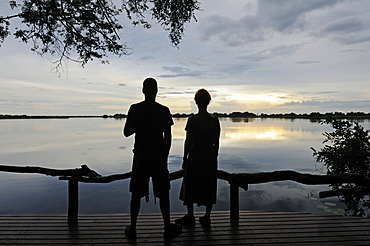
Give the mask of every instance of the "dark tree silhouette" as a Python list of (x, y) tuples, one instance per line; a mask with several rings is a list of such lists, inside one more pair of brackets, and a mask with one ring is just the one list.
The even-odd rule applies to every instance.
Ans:
[[(357, 122), (352, 122), (344, 120), (326, 119), (325, 123), (329, 124), (334, 128), (334, 132), (325, 132), (324, 135), (327, 138), (324, 140), (325, 146), (318, 151), (312, 148), (314, 156), (317, 162), (323, 163), (327, 169), (327, 174), (358, 174), (366, 177), (370, 177), (370, 130), (366, 130)], [(355, 193), (348, 195), (344, 195), (341, 200), (347, 205), (346, 213), (350, 215), (363, 216), (370, 216), (370, 197), (361, 193)], [(334, 190), (358, 187), (358, 185), (351, 183), (341, 184), (331, 184)]]
[[(169, 34), (170, 41), (174, 46), (178, 46), (182, 39), (184, 33), (185, 25), (193, 19), (196, 21), (194, 12), (200, 9), (199, 2), (195, 0), (80, 0), (22, 0), (17, 1), (13, 0), (8, 2), (14, 14), (6, 15), (0, 13), (0, 44), (11, 34), (25, 43), (32, 42), (32, 50), (40, 55), (47, 54), (57, 55), (60, 59), (55, 63), (59, 66), (64, 59), (72, 60), (79, 63), (83, 66), (90, 60), (97, 59), (103, 63), (107, 62), (106, 58), (109, 53), (120, 56), (129, 54), (131, 50), (121, 39), (119, 32), (123, 28), (119, 21), (120, 14), (126, 16), (134, 26), (140, 25), (147, 29), (152, 26), (147, 19), (151, 18), (163, 27)], [(18, 19), (22, 22), (12, 22), (11, 19)]]

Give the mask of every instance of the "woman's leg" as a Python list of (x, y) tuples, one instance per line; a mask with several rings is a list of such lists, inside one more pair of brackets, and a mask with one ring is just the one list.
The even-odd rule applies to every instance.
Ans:
[(199, 218), (199, 220), (200, 224), (204, 227), (210, 227), (211, 223), (211, 219), (210, 217), (213, 206), (213, 204), (208, 204), (210, 205), (206, 205), (206, 211), (204, 216)]
[(188, 216), (193, 217), (194, 215), (194, 209), (193, 204), (188, 204), (187, 207), (187, 212)]
[(206, 218), (210, 218), (211, 213), (213, 206), (213, 204), (208, 204), (210, 205), (206, 205), (206, 211), (204, 217)]
[(187, 214), (184, 216), (180, 218), (175, 220), (175, 223), (180, 224), (186, 226), (194, 226), (195, 224), (195, 220), (194, 213), (193, 204), (188, 204), (187, 206), (186, 204), (187, 210)]

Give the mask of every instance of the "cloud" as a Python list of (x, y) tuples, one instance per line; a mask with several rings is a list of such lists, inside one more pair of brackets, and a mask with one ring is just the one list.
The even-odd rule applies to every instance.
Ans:
[(140, 57), (139, 60), (145, 61), (149, 60), (153, 60), (156, 58), (153, 56), (142, 56), (144, 57)]
[(297, 102), (294, 101), (280, 105), (281, 108), (285, 108), (295, 112), (303, 112), (307, 113), (315, 111), (325, 112), (346, 111), (344, 112), (356, 111), (369, 112), (370, 100), (314, 100), (307, 100), (309, 101)]
[(253, 42), (264, 41), (270, 38), (276, 33), (292, 33), (295, 31), (303, 31), (309, 26), (305, 16), (313, 11), (333, 6), (342, 1), (343, 0), (313, 0), (309, 1), (305, 0), (297, 0), (293, 1), (289, 0), (259, 0), (256, 13), (247, 13), (242, 17), (238, 19), (216, 15), (210, 16), (204, 20), (206, 22), (199, 28), (202, 41), (208, 41), (212, 38), (216, 38), (229, 47), (239, 46)]
[(193, 71), (187, 68), (180, 67), (176, 66), (163, 66), (162, 69), (170, 72), (174, 74), (165, 74), (159, 75), (159, 77), (163, 78), (167, 78), (184, 77), (201, 77), (204, 73), (200, 71)]
[(370, 41), (370, 35), (358, 35), (360, 36), (354, 35), (342, 35), (344, 36), (335, 37), (332, 39), (340, 43), (348, 45), (355, 44), (359, 43), (368, 42)]
[(347, 34), (361, 31), (366, 30), (368, 29), (369, 25), (360, 19), (351, 17), (351, 18), (342, 19), (337, 21), (335, 21), (326, 25), (322, 30), (323, 33), (334, 33)]
[(298, 93), (298, 94), (307, 95), (315, 95), (319, 94), (320, 95), (340, 93), (337, 91), (322, 91), (318, 92), (308, 91), (301, 91), (299, 92)]
[(175, 91), (171, 92), (166, 92), (162, 94), (177, 95), (190, 94), (194, 94), (194, 92), (192, 91)]
[(277, 1), (273, 0), (258, 0), (258, 10), (257, 14), (258, 18), (264, 22), (264, 28), (269, 27), (279, 32), (290, 32), (296, 29), (302, 29), (307, 25), (306, 15), (311, 12), (316, 10), (325, 8), (331, 6), (333, 6), (342, 1), (342, 0), (297, 0), (293, 1), (289, 0), (281, 0)]
[[(250, 62), (232, 62), (230, 63), (218, 64), (218, 65), (214, 67), (212, 72), (215, 76), (219, 78), (227, 76), (237, 76), (245, 74), (246, 72), (260, 68), (262, 66), (258, 63)], [(232, 82), (229, 83), (232, 84)]]
[(325, 25), (322, 29), (317, 35), (329, 37), (332, 40), (346, 45), (359, 43), (366, 42), (370, 41), (370, 36), (368, 33), (370, 29), (370, 25), (368, 20), (361, 19), (357, 17), (348, 17), (337, 20), (335, 20)]
[(303, 61), (297, 61), (296, 64), (304, 65), (309, 64), (315, 64), (320, 62), (318, 61), (305, 60)]
[(262, 29), (261, 24), (255, 16), (246, 16), (238, 20), (234, 20), (228, 17), (223, 17), (214, 15), (209, 17), (205, 21), (207, 22), (200, 28), (201, 38), (202, 41), (208, 41), (214, 37), (218, 38), (221, 42), (231, 47), (239, 46), (246, 43), (260, 41), (267, 39), (269, 37), (269, 33)]
[(297, 51), (302, 47), (302, 44), (295, 44), (287, 45), (283, 44), (285, 45), (279, 45), (271, 47), (272, 48), (265, 49), (257, 53), (256, 55), (262, 59), (267, 59), (273, 57), (271, 58), (280, 57), (284, 57), (289, 56), (293, 54)]
[(362, 49), (347, 49), (339, 51), (339, 53), (349, 53), (362, 52), (366, 52), (366, 50)]
[[(239, 67), (242, 66), (244, 71), (254, 69), (260, 68), (262, 67), (261, 62), (269, 59), (281, 57), (287, 57), (292, 55), (302, 47), (302, 44), (295, 44), (287, 45), (283, 44), (285, 45), (278, 45), (264, 49), (254, 53), (237, 57), (237, 59), (243, 61), (247, 61), (247, 63), (239, 64)], [(227, 71), (230, 71), (229, 67)]]

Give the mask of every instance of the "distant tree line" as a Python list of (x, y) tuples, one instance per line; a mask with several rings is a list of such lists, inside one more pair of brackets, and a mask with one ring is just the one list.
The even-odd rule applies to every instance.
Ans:
[[(293, 113), (267, 114), (263, 113), (259, 114), (248, 112), (243, 112), (221, 113), (215, 112), (212, 114), (220, 118), (289, 118), (293, 119), (295, 118), (318, 119), (324, 119), (333, 118), (337, 119), (356, 118), (370, 118), (370, 113), (358, 112), (349, 112), (345, 113), (339, 112), (335, 112), (323, 113), (315, 112), (300, 114)], [(88, 117), (114, 118), (118, 119), (127, 117), (127, 114), (117, 113), (113, 115), (106, 115), (108, 114), (101, 115), (79, 116), (39, 116), (17, 115), (7, 115), (0, 114), (0, 119), (9, 119), (44, 118), (90, 118)], [(190, 116), (194, 115), (194, 113), (187, 114), (185, 113), (178, 113), (171, 115), (175, 118), (186, 118)]]
[[(370, 113), (358, 112), (350, 112), (346, 113), (338, 112), (322, 113), (316, 112), (300, 114), (293, 113), (267, 114), (263, 113), (259, 114), (248, 112), (242, 112), (222, 113), (214, 112), (213, 115), (222, 118), (283, 118), (307, 118), (311, 119), (335, 118), (370, 118)], [(126, 114), (118, 113), (113, 115), (101, 115), (79, 116), (38, 116), (18, 115), (0, 114), (0, 119), (14, 119), (37, 118), (76, 118), (91, 117), (114, 118), (126, 118), (127, 116)], [(186, 118), (190, 116), (194, 115), (194, 113), (187, 114), (185, 113), (178, 113), (171, 115), (175, 118)]]
[(14, 115), (4, 114), (6, 115), (0, 114), (0, 119), (60, 119), (79, 118), (86, 118), (99, 117), (103, 117), (101, 116), (61, 116), (53, 115), (55, 116), (39, 115), (24, 115), (26, 114), (20, 115)]
[(345, 113), (341, 112), (330, 112), (326, 113), (312, 112), (308, 114), (306, 113), (302, 114), (298, 114), (291, 112), (292, 113), (278, 114), (260, 114), (259, 117), (276, 118), (320, 118), (318, 119), (327, 118), (339, 118), (337, 119), (344, 118), (368, 118), (370, 117), (370, 113), (358, 112), (349, 112)]
[[(214, 112), (216, 113), (212, 113), (218, 117), (237, 118), (302, 118), (315, 119), (338, 118), (338, 119), (345, 118), (370, 118), (370, 113), (358, 112), (350, 112), (346, 113), (340, 112), (334, 112), (324, 113), (314, 112), (301, 114), (297, 114), (292, 112), (290, 113), (270, 114), (260, 113), (262, 114), (257, 114), (249, 112), (240, 112), (224, 113), (220, 113)], [(187, 117), (194, 114), (181, 114), (177, 113), (172, 116), (176, 118)]]

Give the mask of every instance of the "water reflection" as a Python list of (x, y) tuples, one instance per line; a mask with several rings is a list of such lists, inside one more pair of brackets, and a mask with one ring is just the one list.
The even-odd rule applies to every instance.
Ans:
[[(124, 138), (121, 133), (124, 120), (94, 119), (24, 120), (0, 120), (0, 163), (12, 165), (31, 165), (55, 168), (75, 168), (86, 162), (91, 168), (104, 175), (127, 172), (131, 170), (133, 138)], [(221, 143), (218, 168), (230, 172), (257, 172), (289, 169), (309, 173), (317, 173), (310, 146), (319, 149), (322, 145), (323, 138), (322, 133), (329, 130), (328, 126), (310, 122), (309, 120), (297, 119), (295, 121), (278, 119), (235, 119), (221, 118)], [(0, 172), (0, 213), (65, 213), (67, 209), (67, 184), (56, 178), (32, 174), (12, 174)], [(306, 186), (291, 182), (276, 182), (251, 186), (248, 192), (240, 192), (240, 209), (257, 210), (295, 211), (303, 212), (322, 213), (323, 202), (329, 202), (341, 206), (335, 198), (321, 201), (316, 198), (319, 190), (326, 190), (328, 186)], [(80, 195), (80, 213), (117, 213), (128, 212), (128, 181), (118, 181), (108, 184), (81, 184)], [(173, 134), (173, 141), (169, 159), (169, 170), (175, 171), (181, 168), (186, 119), (174, 119)], [(229, 210), (229, 187), (227, 182), (219, 181), (218, 199), (215, 210)], [(171, 182), (171, 206), (173, 211), (185, 211), (178, 198), (180, 181)], [(152, 202), (143, 205), (143, 212), (158, 212), (158, 207)]]
[(286, 141), (291, 139), (306, 138), (308, 139), (312, 137), (312, 133), (317, 133), (317, 131), (312, 132), (306, 129), (302, 129), (301, 123), (305, 121), (296, 122), (289, 120), (283, 120), (271, 119), (268, 121), (261, 119), (254, 119), (256, 120), (245, 122), (222, 121), (223, 131), (224, 135), (223, 136), (225, 140), (229, 138), (234, 141), (253, 140), (269, 140), (273, 141), (278, 140), (284, 140)]
[(284, 140), (287, 138), (284, 134), (284, 129), (260, 129), (255, 127), (247, 130), (243, 127), (237, 127), (239, 128), (234, 127), (233, 129), (225, 129), (228, 131), (224, 134), (224, 138), (229, 139), (229, 138), (235, 141), (246, 140)]

